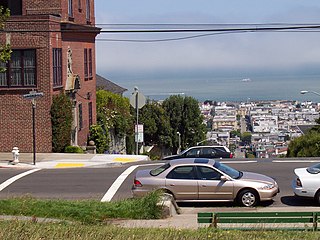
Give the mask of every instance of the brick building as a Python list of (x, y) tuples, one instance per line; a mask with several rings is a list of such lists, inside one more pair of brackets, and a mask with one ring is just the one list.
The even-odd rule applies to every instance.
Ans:
[(60, 93), (66, 93), (73, 102), (73, 130), (71, 145), (77, 145), (82, 146), (86, 145), (90, 125), (96, 123), (96, 86), (95, 37), (101, 30), (95, 27), (94, 8), (94, 0), (0, 0), (0, 5), (7, 7), (11, 10), (11, 15), (6, 24), (4, 31), (0, 33), (0, 44), (10, 43), (13, 51), (10, 62), (1, 64), (7, 67), (7, 71), (0, 74), (0, 152), (11, 151), (14, 146), (18, 146), (21, 152), (33, 152), (32, 102), (22, 97), (33, 90), (44, 93), (44, 96), (36, 100), (35, 123), (37, 152), (52, 152), (52, 133), (50, 112), (53, 96)]

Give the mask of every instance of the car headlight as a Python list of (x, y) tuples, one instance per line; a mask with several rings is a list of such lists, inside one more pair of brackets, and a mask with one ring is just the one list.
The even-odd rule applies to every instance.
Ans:
[(275, 187), (275, 185), (273, 184), (266, 184), (258, 188), (261, 190), (269, 190)]

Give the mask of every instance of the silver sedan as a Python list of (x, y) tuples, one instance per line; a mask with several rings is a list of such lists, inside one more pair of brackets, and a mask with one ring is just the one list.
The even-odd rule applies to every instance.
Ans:
[(256, 205), (261, 201), (271, 200), (279, 191), (279, 187), (275, 180), (270, 177), (260, 174), (248, 172), (242, 172), (232, 168), (216, 160), (211, 159), (199, 158), (190, 159), (190, 158), (172, 160), (155, 169), (143, 170), (137, 171), (132, 189), (133, 196), (142, 196), (151, 191), (161, 189), (173, 196), (175, 200), (179, 202), (186, 201), (197, 201), (201, 202), (218, 201), (237, 201), (241, 206), (252, 207)]

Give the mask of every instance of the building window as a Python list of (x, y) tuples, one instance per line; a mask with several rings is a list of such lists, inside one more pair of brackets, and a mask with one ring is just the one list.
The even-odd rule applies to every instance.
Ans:
[(73, 0), (68, 0), (68, 13), (69, 17), (73, 17)]
[(0, 0), (0, 6), (3, 6), (5, 8), (9, 8), (10, 10), (10, 15), (22, 15), (22, 0)]
[(13, 50), (11, 56), (11, 60), (7, 63), (1, 63), (0, 66), (8, 69), (4, 72), (0, 73), (0, 87), (8, 87), (12, 88), (23, 87), (36, 87), (36, 50)]
[(60, 48), (53, 48), (53, 87), (61, 87), (62, 85), (62, 49)]
[(93, 123), (92, 110), (92, 102), (89, 102), (88, 105), (89, 120), (89, 125), (90, 127)]
[(84, 49), (84, 72), (85, 80), (88, 80), (88, 52), (87, 50), (89, 49)]
[(90, 22), (90, 0), (86, 0), (86, 18), (87, 22)]
[(79, 113), (79, 119), (78, 117), (79, 122), (78, 127), (79, 125), (79, 132), (83, 127), (83, 116), (82, 107), (82, 103), (79, 103), (78, 107)]
[(93, 69), (92, 60), (92, 49), (84, 49), (84, 70), (85, 80), (89, 80), (92, 79), (93, 75), (92, 73)]
[(92, 49), (89, 49), (89, 54), (88, 58), (89, 57), (88, 66), (89, 70), (88, 68), (89, 75), (89, 78), (92, 79)]

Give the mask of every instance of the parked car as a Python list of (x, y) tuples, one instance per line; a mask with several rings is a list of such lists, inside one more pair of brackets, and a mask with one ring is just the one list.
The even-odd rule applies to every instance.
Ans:
[(236, 201), (242, 205), (247, 207), (251, 207), (257, 205), (261, 201), (271, 200), (280, 190), (276, 181), (270, 177), (260, 174), (248, 172), (242, 172), (234, 169), (213, 159), (197, 158), (183, 158), (169, 161), (163, 165), (155, 169), (139, 170), (136, 173), (132, 190), (134, 197), (143, 196), (149, 192), (160, 189), (167, 193), (172, 195), (177, 202), (190, 201), (200, 201), (204, 202), (219, 201)]
[(292, 187), (295, 195), (302, 197), (314, 198), (317, 203), (320, 204), (320, 163), (316, 164), (306, 168), (298, 168), (294, 170), (295, 175), (296, 175), (293, 181), (292, 182)]
[(181, 154), (177, 155), (168, 156), (163, 158), (165, 160), (170, 160), (184, 158), (232, 158), (233, 156), (229, 149), (227, 147), (223, 146), (194, 146), (196, 147), (191, 147), (182, 152)]

